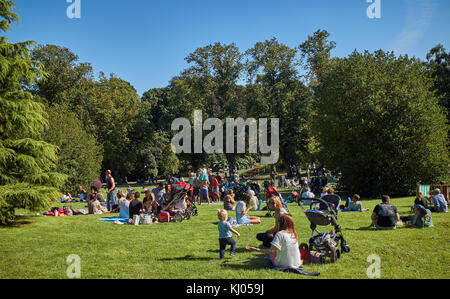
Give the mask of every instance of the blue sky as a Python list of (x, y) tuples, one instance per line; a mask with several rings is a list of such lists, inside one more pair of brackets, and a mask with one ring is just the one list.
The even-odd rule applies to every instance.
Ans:
[(18, 7), (16, 11), (22, 20), (6, 35), (13, 42), (33, 40), (40, 44), (53, 44), (66, 47), (78, 55), (81, 62), (91, 62), (95, 72), (113, 73), (132, 84), (140, 94), (151, 88), (166, 86), (171, 78), (177, 75), (187, 66), (184, 58), (195, 49), (215, 42), (234, 43), (244, 52), (257, 42), (276, 37), (279, 41), (295, 48), (317, 29), (327, 30), (338, 45), (331, 55), (341, 57), (347, 56), (355, 49), (361, 51), (383, 49), (424, 59), (428, 51), (440, 42), (450, 51), (450, 0), (381, 0), (381, 19), (369, 19), (366, 12), (370, 4), (363, 0), (178, 0), (81, 0), (81, 19), (69, 19), (65, 13), (69, 4), (64, 0), (14, 0)]

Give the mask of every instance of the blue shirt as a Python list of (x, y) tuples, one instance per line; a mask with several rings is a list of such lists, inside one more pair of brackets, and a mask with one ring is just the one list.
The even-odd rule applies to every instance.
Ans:
[(444, 212), (447, 213), (448, 211), (448, 207), (445, 198), (442, 194), (438, 194), (432, 197), (435, 208), (440, 208), (440, 212)]
[(158, 188), (154, 188), (152, 191), (153, 194), (154, 192), (156, 202), (159, 204), (161, 204), (163, 197), (166, 192), (166, 190), (164, 189), (159, 190)]
[(219, 235), (219, 239), (228, 238), (232, 237), (232, 233), (230, 229), (232, 228), (231, 224), (229, 222), (225, 221), (220, 221), (218, 224)]

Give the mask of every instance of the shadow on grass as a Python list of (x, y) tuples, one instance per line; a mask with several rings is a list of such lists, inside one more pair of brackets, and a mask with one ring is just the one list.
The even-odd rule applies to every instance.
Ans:
[(361, 227), (357, 229), (351, 228), (345, 228), (345, 230), (352, 231), (376, 231), (378, 230), (374, 227), (370, 226), (364, 226), (366, 227)]
[(14, 221), (6, 224), (0, 224), (0, 229), (15, 228), (22, 228), (26, 226), (30, 225), (34, 223), (31, 219), (30, 217), (24, 217), (18, 216)]
[(225, 269), (242, 270), (265, 270), (264, 263), (265, 265), (266, 260), (264, 256), (265, 255), (258, 255), (238, 263), (237, 263), (228, 262), (233, 260), (225, 260), (221, 265), (221, 267)]
[(158, 260), (161, 261), (206, 261), (217, 260), (217, 258), (201, 257), (196, 257), (191, 255), (187, 255), (183, 257), (166, 258), (160, 259)]
[[(235, 251), (237, 253), (242, 253), (249, 252), (244, 249), (246, 248), (236, 248)], [(215, 250), (208, 250), (207, 252), (215, 253), (219, 254), (219, 249)], [(230, 251), (228, 247), (227, 250), (228, 253)]]

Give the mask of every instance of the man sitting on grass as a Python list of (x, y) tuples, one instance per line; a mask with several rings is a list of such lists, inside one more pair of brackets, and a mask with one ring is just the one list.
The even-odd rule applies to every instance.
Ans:
[(400, 222), (400, 217), (395, 206), (391, 205), (390, 197), (386, 195), (382, 195), (382, 203), (377, 205), (374, 209), (372, 216), (371, 215), (372, 222), (371, 226), (375, 226), (378, 229), (386, 230), (387, 229), (396, 229), (397, 222)]
[(434, 206), (430, 208), (431, 211), (437, 213), (447, 213), (448, 211), (448, 206), (446, 202), (445, 198), (441, 192), (438, 188), (433, 191), (433, 195), (434, 195), (432, 198)]

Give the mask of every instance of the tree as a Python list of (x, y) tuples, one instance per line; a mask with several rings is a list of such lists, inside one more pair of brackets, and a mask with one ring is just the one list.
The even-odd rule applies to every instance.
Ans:
[(335, 48), (336, 44), (334, 41), (329, 41), (328, 39), (330, 35), (326, 30), (322, 30), (318, 29), (312, 36), (308, 36), (307, 40), (298, 47), (301, 53), (303, 62), (305, 63), (305, 68), (309, 70), (307, 76), (312, 86), (320, 84), (322, 75), (321, 74), (329, 67), (331, 59), (331, 51)]
[[(427, 65), (435, 81), (432, 88), (440, 98), (440, 104), (445, 110), (447, 114), (447, 123), (450, 124), (450, 52), (446, 52), (446, 50), (443, 46), (439, 44), (431, 50), (427, 55)], [(450, 144), (450, 138), (448, 143)]]
[(249, 116), (260, 118), (280, 118), (280, 156), (285, 164), (300, 163), (306, 150), (308, 135), (307, 127), (308, 117), (308, 109), (311, 98), (310, 92), (299, 79), (299, 70), (300, 62), (297, 56), (298, 51), (278, 42), (276, 38), (257, 43), (245, 53), (249, 58), (246, 63), (249, 82), (245, 91), (246, 106)]
[[(34, 85), (31, 90), (35, 94), (45, 99), (50, 107), (56, 104), (67, 104), (67, 100), (71, 98), (66, 95), (80, 86), (82, 79), (93, 80), (92, 67), (89, 63), (78, 63), (79, 57), (66, 48), (53, 45), (41, 45), (33, 50), (32, 59), (43, 64), (45, 70), (47, 75), (45, 78), (41, 78)], [(70, 103), (73, 108), (77, 103)]]
[(177, 173), (179, 169), (179, 160), (172, 148), (172, 144), (167, 144), (164, 148), (161, 159), (159, 162), (159, 167), (161, 174), (177, 174)]
[(418, 183), (433, 183), (447, 175), (449, 156), (446, 148), (447, 128), (444, 115), (433, 92), (429, 91), (433, 82), (423, 64), (406, 56), (395, 57), (393, 53), (386, 53), (380, 50), (373, 53), (366, 52), (362, 54), (355, 51), (347, 58), (335, 60), (327, 71), (322, 73), (322, 83), (314, 89), (317, 99), (312, 126), (317, 139), (320, 143), (321, 154), (327, 166), (342, 173), (341, 188), (350, 193), (356, 193), (366, 196), (379, 196), (383, 194), (395, 196), (413, 195)]
[(93, 179), (97, 179), (101, 171), (102, 160), (103, 158), (102, 154), (103, 148), (94, 137), (84, 131), (82, 122), (78, 119), (75, 113), (70, 111), (62, 106), (57, 105), (47, 109), (49, 125), (45, 131), (44, 140), (58, 147), (58, 161), (56, 165), (56, 170), (69, 176), (63, 187), (63, 191), (68, 191), (75, 195), (78, 190), (78, 186), (83, 186), (88, 189), (92, 184)]
[(185, 59), (189, 63), (190, 67), (182, 73), (182, 77), (189, 78), (192, 85), (200, 94), (205, 104), (205, 114), (214, 116), (221, 119), (227, 117), (236, 117), (242, 114), (242, 109), (237, 88), (237, 82), (242, 74), (244, 67), (242, 61), (243, 55), (235, 44), (223, 45), (220, 43), (216, 43), (197, 49)]
[[(32, 94), (24, 90), (24, 85), (29, 86), (39, 77), (45, 76), (41, 64), (31, 59), (31, 48), (36, 44), (30, 41), (18, 43), (9, 43), (5, 36), (0, 36), (0, 43), (0, 179), (0, 223), (10, 222), (14, 217), (16, 208), (23, 208), (35, 211), (49, 207), (56, 202), (59, 195), (59, 189), (67, 177), (54, 171), (57, 160), (56, 147), (42, 140), (42, 134), (47, 123), (44, 105), (34, 101)], [(13, 12), (14, 2), (7, 0), (0, 0), (0, 30), (5, 31), (9, 30), (11, 23), (18, 20), (18, 16)]]

